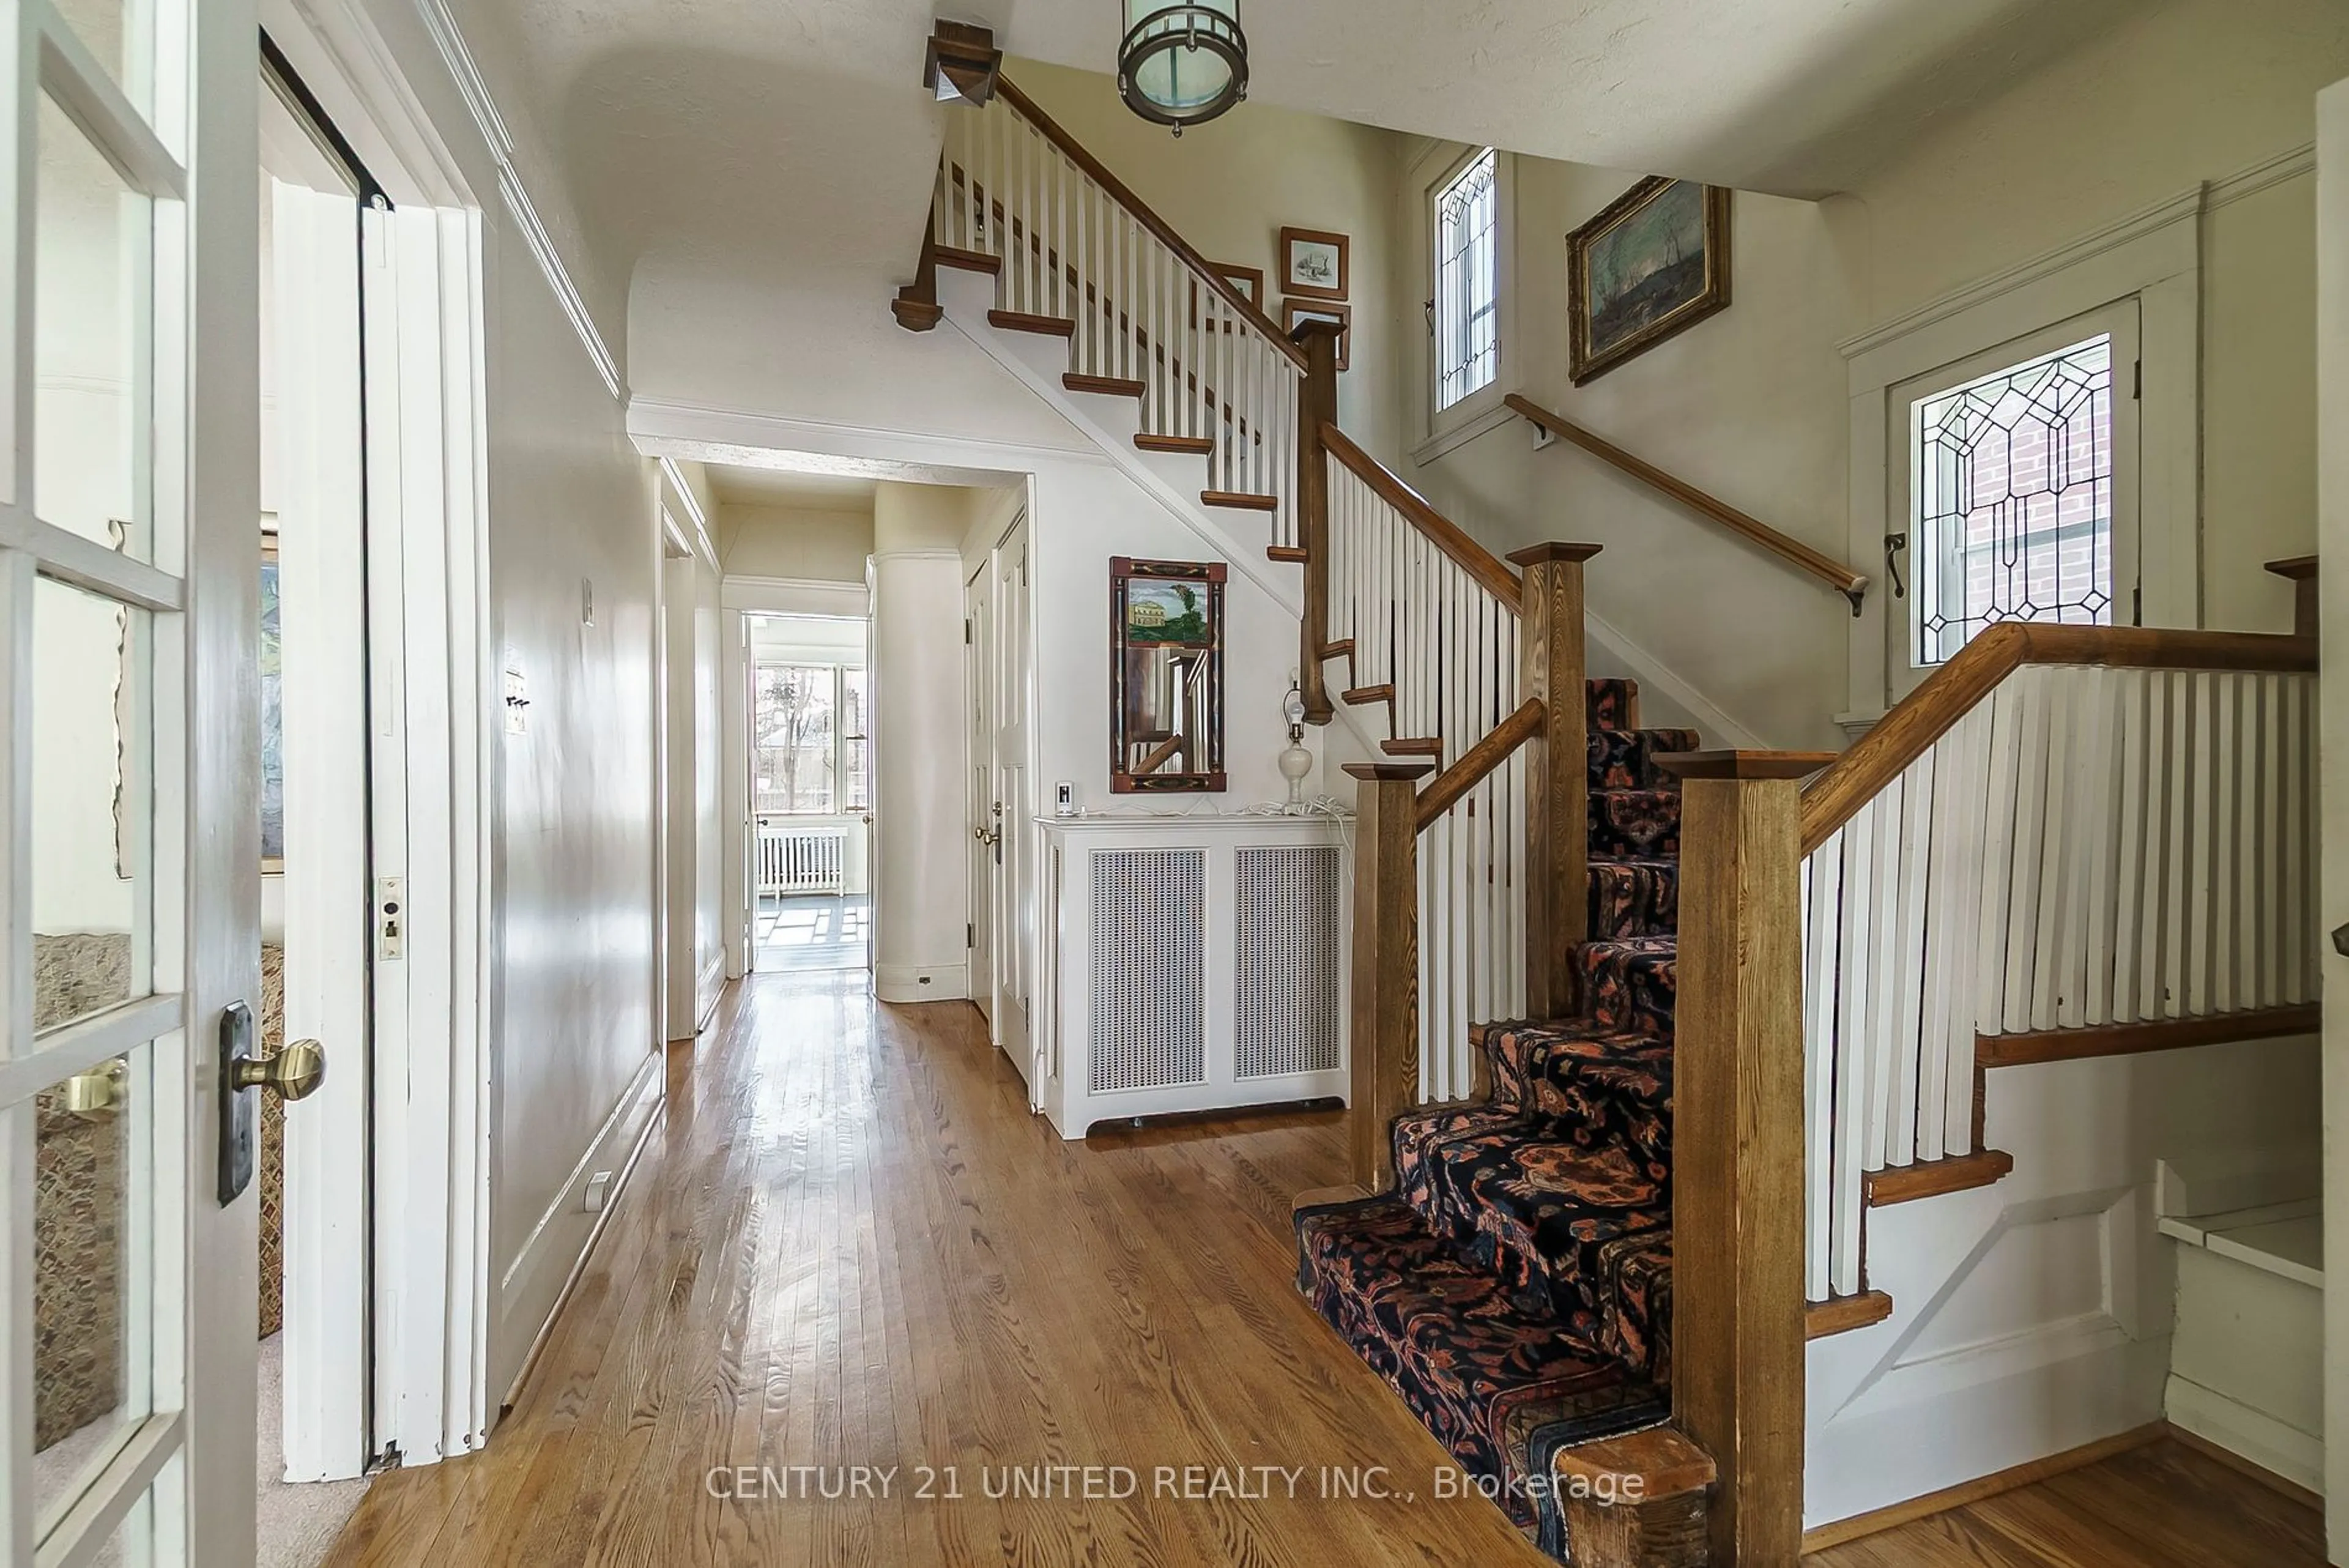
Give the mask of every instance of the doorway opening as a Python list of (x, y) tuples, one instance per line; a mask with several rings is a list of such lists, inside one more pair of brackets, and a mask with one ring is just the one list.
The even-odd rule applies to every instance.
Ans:
[(762, 972), (870, 969), (872, 959), (872, 854), (871, 696), (868, 619), (755, 614), (747, 618), (751, 723), (752, 891), (751, 969)]

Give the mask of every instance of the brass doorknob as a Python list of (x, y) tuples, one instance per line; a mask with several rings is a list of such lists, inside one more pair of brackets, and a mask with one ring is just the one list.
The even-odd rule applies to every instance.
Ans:
[(259, 1088), (277, 1095), (285, 1101), (299, 1101), (315, 1093), (324, 1084), (326, 1064), (322, 1044), (313, 1038), (290, 1042), (274, 1056), (262, 1061), (247, 1057), (235, 1063), (233, 1079), (236, 1089)]

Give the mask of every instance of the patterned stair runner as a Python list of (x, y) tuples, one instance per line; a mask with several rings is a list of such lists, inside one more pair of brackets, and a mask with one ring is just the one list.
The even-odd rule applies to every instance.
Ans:
[(1398, 1189), (1374, 1199), (1299, 1210), (1300, 1288), (1323, 1316), (1547, 1552), (1570, 1562), (1559, 1506), (1545, 1483), (1558, 1449), (1657, 1424), (1670, 1416), (1671, 1098), (1680, 802), (1676, 782), (1655, 766), (1655, 755), (1697, 747), (1693, 732), (1625, 728), (1636, 690), (1627, 681), (1590, 681), (1589, 940), (1577, 952), (1578, 1001), (1573, 1019), (1490, 1023), (1477, 1033), (1491, 1065), (1489, 1102), (1425, 1106), (1392, 1125)]

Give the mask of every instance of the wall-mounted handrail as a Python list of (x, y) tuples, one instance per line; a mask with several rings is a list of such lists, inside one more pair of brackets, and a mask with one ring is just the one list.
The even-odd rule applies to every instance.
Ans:
[(1219, 296), (1237, 317), (1284, 353), (1300, 370), (1306, 367), (1303, 354), (1256, 304), (1250, 301), (1215, 270), (1213, 265), (1013, 82), (1008, 75), (998, 79), (998, 92), (1040, 133), (1171, 252), (1179, 256), (1205, 286)]
[(2313, 673), (2318, 669), (2317, 645), (2314, 639), (2282, 635), (2050, 624), (2006, 621), (1983, 630), (1897, 705), (1863, 737), (1804, 788), (1801, 850), (1812, 854), (2022, 665), (2086, 665), (2151, 670)]
[(1670, 495), (1694, 511), (1821, 580), (1846, 597), (1857, 617), (1870, 579), (1837, 561), (1527, 399), (1513, 392), (1505, 399), (1507, 407), (1540, 428), (1598, 456), (1618, 469)]
[(1520, 583), (1516, 572), (1440, 513), (1331, 422), (1320, 426), (1321, 440), (1327, 451), (1512, 611), (1520, 610)]

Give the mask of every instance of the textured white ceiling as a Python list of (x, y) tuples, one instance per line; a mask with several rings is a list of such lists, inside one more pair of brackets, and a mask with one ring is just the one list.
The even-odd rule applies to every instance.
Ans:
[[(687, 281), (667, 286), (804, 299), (810, 330), (829, 329), (837, 306), (911, 273), (935, 165), (939, 113), (918, 85), (924, 44), (936, 10), (993, 26), (1009, 52), (1104, 71), (1111, 64), (1123, 10), (1116, 0), (450, 0), (467, 33), (519, 77), (603, 260), (619, 275)], [(1952, 107), (1979, 101), (2087, 36), (2168, 0), (1242, 0), (1259, 100), (1424, 134), (1638, 171), (1668, 173), (1795, 195), (1843, 190)]]

